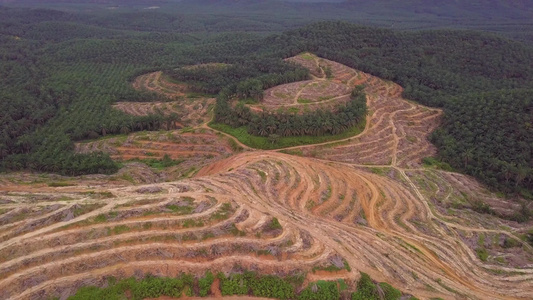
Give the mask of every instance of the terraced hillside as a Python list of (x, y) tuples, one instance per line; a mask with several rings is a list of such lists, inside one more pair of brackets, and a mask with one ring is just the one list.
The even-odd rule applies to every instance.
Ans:
[(160, 72), (147, 73), (136, 78), (133, 83), (133, 87), (138, 90), (157, 94), (165, 101), (145, 102), (117, 102), (113, 107), (128, 114), (136, 116), (144, 116), (152, 114), (161, 114), (167, 116), (174, 114), (179, 118), (180, 122), (176, 124), (178, 127), (191, 126), (197, 126), (209, 121), (209, 111), (214, 107), (215, 99), (213, 98), (198, 97), (194, 95), (188, 95), (187, 88), (184, 84), (177, 84), (170, 81)]
[(286, 110), (299, 113), (306, 111), (321, 109), (330, 110), (341, 104), (347, 103), (350, 99), (350, 94), (354, 87), (365, 82), (364, 78), (366, 74), (357, 71), (335, 62), (329, 60), (323, 59), (309, 53), (304, 53), (300, 55), (286, 59), (286, 61), (297, 63), (309, 69), (313, 77), (311, 80), (280, 85), (266, 90), (264, 94), (264, 98), (260, 104), (252, 105), (251, 108), (256, 111), (260, 111), (264, 110), (271, 111)]
[(133, 83), (133, 87), (138, 90), (150, 92), (154, 92), (163, 96), (174, 99), (185, 96), (187, 88), (185, 85), (181, 85), (173, 83), (169, 81), (163, 76), (163, 72), (159, 71), (142, 75), (136, 78)]
[(273, 151), (254, 151), (229, 141), (227, 135), (212, 133), (203, 125), (191, 132), (177, 131), (118, 137), (78, 145), (79, 151), (105, 150), (121, 158), (139, 158), (162, 157), (164, 153), (191, 165), (196, 163), (189, 154), (212, 155), (191, 178), (167, 182), (158, 181), (145, 185), (117, 184), (113, 186), (103, 185), (111, 177), (101, 176), (93, 178), (90, 184), (82, 185), (73, 179), (61, 178), (62, 182), (75, 181), (77, 186), (61, 185), (42, 187), (43, 182), (15, 181), (13, 175), (0, 177), (4, 189), (0, 188), (0, 299), (41, 299), (51, 296), (66, 297), (85, 285), (105, 286), (108, 277), (176, 276), (183, 272), (202, 276), (207, 269), (229, 273), (253, 270), (267, 274), (288, 275), (306, 271), (306, 281), (343, 279), (354, 288), (361, 271), (382, 282), (387, 282), (409, 294), (425, 299), (436, 297), (447, 299), (529, 299), (533, 293), (533, 248), (524, 239), (531, 227), (530, 223), (517, 223), (504, 218), (520, 211), (521, 206), (511, 199), (503, 199), (487, 190), (467, 176), (423, 166), (421, 159), (435, 152), (426, 137), (438, 124), (441, 112), (401, 99), (401, 88), (397, 85), (310, 55), (291, 58), (314, 71), (317, 83), (327, 82), (331, 86), (364, 84), (370, 114), (364, 132), (356, 137), (330, 143)]
[(421, 159), (436, 154), (436, 148), (428, 142), (427, 137), (439, 124), (439, 119), (442, 114), (440, 110), (426, 107), (406, 100), (401, 97), (403, 89), (398, 85), (391, 82), (385, 82), (378, 78), (359, 71), (356, 77), (348, 80), (352, 85), (356, 84), (365, 86), (364, 90), (367, 95), (367, 104), (369, 112), (367, 119), (367, 125), (363, 133), (355, 137), (335, 143), (327, 143), (323, 145), (312, 145), (300, 148), (304, 155), (330, 160), (358, 164), (386, 165), (408, 167), (420, 167)]

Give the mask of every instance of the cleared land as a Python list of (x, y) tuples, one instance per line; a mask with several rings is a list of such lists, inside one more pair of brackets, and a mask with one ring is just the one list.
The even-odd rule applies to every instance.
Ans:
[(187, 89), (186, 85), (173, 83), (168, 80), (163, 76), (163, 72), (159, 71), (155, 72), (146, 74), (137, 77), (133, 83), (133, 87), (138, 90), (156, 93), (165, 97), (174, 99), (186, 96)]
[(303, 81), (280, 85), (266, 90), (264, 93), (264, 99), (258, 104), (249, 106), (255, 111), (275, 111), (284, 110), (293, 113), (301, 113), (318, 109), (333, 110), (336, 106), (350, 101), (350, 93), (356, 85), (363, 83), (360, 79), (364, 74), (348, 67), (329, 60), (323, 59), (309, 53), (305, 53), (285, 60), (300, 64), (309, 69), (313, 77), (312, 80)]
[[(149, 180), (143, 179), (143, 177), (154, 178), (148, 170), (144, 170), (145, 176), (140, 175), (138, 180), (129, 180), (136, 182), (153, 182), (178, 179), (192, 175), (203, 166), (230, 156), (236, 151), (240, 151), (241, 147), (228, 137), (205, 128), (190, 130), (180, 130), (160, 132), (142, 132), (121, 136), (101, 139), (76, 145), (76, 151), (80, 153), (88, 153), (100, 151), (110, 154), (113, 159), (125, 162), (133, 161), (148, 162), (154, 164), (154, 161), (162, 160), (166, 157), (171, 159), (174, 166), (163, 169), (155, 179)], [(131, 171), (118, 174), (122, 176), (128, 173), (140, 173)]]
[(133, 86), (136, 90), (154, 93), (162, 97), (166, 101), (144, 102), (117, 102), (113, 107), (126, 113), (136, 116), (144, 116), (152, 114), (160, 114), (166, 116), (174, 114), (179, 118), (180, 122), (176, 124), (178, 127), (191, 126), (198, 126), (205, 123), (210, 119), (209, 112), (214, 106), (215, 102), (215, 98), (196, 97), (198, 96), (188, 94), (187, 85), (174, 83), (169, 80), (160, 72), (154, 72), (137, 77), (133, 83)]
[[(352, 286), (362, 270), (378, 281), (386, 282), (420, 298), (471, 299), (529, 299), (533, 293), (533, 248), (521, 239), (532, 223), (520, 224), (483, 212), (483, 202), (500, 215), (511, 215), (521, 208), (515, 201), (498, 197), (467, 176), (422, 166), (420, 159), (435, 153), (426, 136), (437, 126), (441, 112), (401, 99), (401, 87), (363, 73), (349, 70), (331, 63), (329, 68), (338, 84), (364, 84), (370, 113), (365, 131), (357, 137), (335, 142), (275, 151), (248, 151), (235, 154), (236, 141), (229, 142), (227, 136), (200, 128), (189, 132), (142, 133), (79, 144), (79, 151), (107, 150), (117, 157), (159, 158), (166, 154), (187, 163), (187, 155), (212, 156), (211, 160), (199, 164), (202, 168), (187, 179), (133, 186), (123, 180), (109, 181), (120, 175), (86, 177), (82, 179), (55, 177), (39, 179), (36, 175), (15, 174), (0, 176), (0, 299), (40, 299), (48, 295), (69, 295), (82, 285), (105, 285), (106, 277), (144, 276), (149, 273), (159, 276), (177, 276), (181, 271), (201, 275), (207, 269), (229, 273), (249, 269), (263, 273), (285, 275), (300, 271), (307, 272), (306, 282), (343, 278)], [(327, 62), (308, 54), (292, 59), (315, 69), (315, 76), (325, 76), (326, 68), (315, 68)]]
[(364, 85), (364, 91), (367, 95), (367, 105), (369, 113), (367, 117), (367, 125), (363, 133), (355, 137), (338, 142), (306, 146), (294, 149), (300, 151), (303, 155), (330, 160), (356, 164), (388, 165), (403, 167), (415, 167), (420, 166), (422, 158), (434, 155), (437, 149), (427, 140), (427, 136), (438, 126), (442, 111), (422, 106), (408, 101), (400, 96), (403, 90), (398, 84), (386, 82), (376, 77), (366, 73), (356, 71), (336, 63), (322, 60), (330, 65), (335, 80), (348, 83), (353, 86), (358, 85)]

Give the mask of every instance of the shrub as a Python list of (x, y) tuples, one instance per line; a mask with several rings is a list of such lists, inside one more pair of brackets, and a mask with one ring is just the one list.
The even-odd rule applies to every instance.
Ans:
[(282, 225), (280, 224), (278, 219), (274, 217), (271, 221), (268, 227), (271, 230), (279, 230), (277, 229), (281, 230), (282, 229)]
[(319, 281), (315, 283), (310, 283), (308, 287), (302, 291), (298, 297), (299, 300), (334, 300), (340, 298), (340, 294), (337, 285), (336, 281), (331, 282), (327, 281)]
[(476, 251), (478, 257), (483, 261), (487, 261), (488, 257), (488, 251), (484, 248), (477, 248)]
[(205, 297), (209, 294), (212, 283), (213, 285), (214, 279), (214, 275), (209, 271), (207, 272), (206, 272), (205, 276), (199, 279), (198, 283), (199, 287), (199, 296), (204, 297)]
[(375, 284), (373, 282), (368, 274), (361, 272), (361, 277), (357, 284), (357, 290), (356, 292), (352, 294), (352, 300), (365, 300), (378, 299), (377, 289)]

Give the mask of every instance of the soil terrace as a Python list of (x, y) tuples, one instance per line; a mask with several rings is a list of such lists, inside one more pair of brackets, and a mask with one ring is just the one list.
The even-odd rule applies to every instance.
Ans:
[[(532, 224), (519, 224), (491, 215), (477, 213), (473, 208), (479, 200), (502, 214), (511, 214), (519, 208), (513, 201), (500, 198), (466, 176), (421, 166), (421, 158), (435, 154), (435, 149), (427, 140), (428, 134), (437, 127), (442, 111), (421, 106), (401, 98), (401, 88), (397, 85), (306, 53), (290, 59), (309, 68), (318, 79), (305, 84), (331, 82), (328, 86), (365, 84), (369, 111), (365, 131), (357, 137), (335, 142), (285, 149), (286, 154), (279, 151), (248, 151), (236, 153), (227, 136), (201, 128), (188, 132), (140, 133), (77, 145), (79, 152), (103, 150), (121, 158), (136, 157), (141, 158), (162, 157), (164, 153), (202, 167), (192, 178), (143, 185), (99, 186), (100, 197), (91, 187), (42, 187), (42, 183), (25, 183), (27, 193), (21, 193), (13, 177), (3, 176), (0, 181), (10, 185), (0, 195), (0, 299), (40, 299), (50, 295), (69, 295), (82, 285), (104, 285), (106, 277), (144, 276), (149, 273), (159, 276), (175, 276), (182, 272), (201, 274), (208, 269), (230, 273), (246, 269), (281, 275), (308, 272), (307, 281), (342, 278), (352, 285), (362, 271), (379, 281), (388, 283), (420, 298), (471, 299), (529, 299), (533, 293), (533, 248), (519, 238)], [(319, 270), (334, 266), (343, 270), (345, 260), (351, 267), (351, 271), (329, 272)], [(109, 181), (109, 176), (92, 177), (92, 183)], [(191, 155), (211, 158), (200, 162), (190, 159)], [(281, 225), (281, 229), (271, 226), (275, 217)], [(331, 80), (324, 79), (326, 71), (334, 74)], [(479, 249), (486, 251), (488, 257), (480, 258)]]
[(356, 85), (363, 83), (362, 79), (366, 74), (357, 71), (335, 62), (320, 58), (309, 53), (305, 53), (298, 56), (286, 59), (286, 61), (300, 64), (309, 69), (314, 79), (310, 80), (297, 82), (280, 85), (266, 90), (264, 98), (260, 104), (250, 105), (253, 111), (261, 111), (266, 110), (271, 111), (286, 110), (290, 112), (301, 113), (308, 110), (314, 110), (321, 109), (330, 110), (350, 100), (350, 93)]

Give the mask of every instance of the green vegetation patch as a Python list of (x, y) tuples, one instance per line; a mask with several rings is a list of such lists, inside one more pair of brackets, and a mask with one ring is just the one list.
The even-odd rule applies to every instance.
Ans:
[(104, 288), (100, 288), (92, 286), (81, 288), (75, 295), (68, 298), (70, 300), (85, 300), (94, 299), (121, 300), (125, 298), (126, 290), (132, 295), (129, 299), (136, 300), (141, 300), (147, 298), (157, 298), (161, 296), (180, 297), (184, 292), (192, 296), (192, 287), (195, 279), (190, 275), (183, 275), (177, 278), (167, 278), (148, 276), (141, 280), (137, 280), (132, 277), (117, 282), (113, 279), (109, 279), (108, 287)]
[[(241, 273), (234, 273), (227, 276), (221, 272), (215, 276), (208, 270), (203, 277), (195, 278), (188, 274), (182, 274), (177, 278), (155, 277), (149, 274), (144, 279), (138, 280), (132, 277), (118, 281), (113, 277), (109, 277), (106, 287), (102, 288), (91, 286), (81, 288), (68, 300), (125, 300), (128, 293), (128, 299), (139, 300), (149, 298), (157, 298), (163, 296), (179, 298), (183, 295), (205, 297), (211, 295), (211, 287), (216, 277), (220, 280), (220, 290), (223, 296), (238, 295), (271, 298), (275, 299), (322, 300), (339, 300), (341, 291), (347, 290), (349, 287), (344, 280), (311, 282), (304, 289), (303, 285), (306, 275), (302, 273), (283, 277), (272, 275), (261, 275), (255, 272), (245, 271)], [(357, 285), (357, 291), (352, 294), (351, 299), (358, 300), (395, 300), (402, 298), (402, 292), (386, 283), (375, 283), (367, 274), (363, 273)], [(411, 296), (410, 300), (417, 300)], [(378, 292), (378, 287), (383, 293)]]
[(246, 272), (243, 274), (234, 274), (228, 277), (224, 276), (223, 274), (219, 274), (221, 291), (223, 296), (232, 295), (252, 295), (258, 297), (264, 297), (280, 299), (295, 299), (295, 287), (285, 279), (276, 276), (268, 275), (263, 276), (252, 272)]
[[(365, 273), (361, 273), (361, 277), (357, 284), (357, 292), (353, 293), (351, 299), (354, 300), (377, 300), (382, 299), (391, 300), (400, 299), (402, 295), (401, 291), (397, 289), (386, 283), (381, 283), (377, 284), (373, 282), (369, 275)], [(381, 295), (378, 291), (378, 285), (383, 292)], [(412, 297), (411, 299), (417, 299)]]
[(339, 140), (349, 138), (357, 135), (361, 133), (366, 125), (362, 120), (359, 124), (340, 134), (334, 135), (312, 136), (301, 136), (281, 137), (273, 142), (267, 137), (256, 136), (249, 134), (246, 126), (235, 128), (228, 125), (217, 123), (210, 123), (209, 126), (214, 129), (224, 132), (233, 136), (242, 143), (252, 148), (266, 150), (281, 149), (291, 147), (321, 143)]
[(297, 102), (301, 104), (306, 104), (313, 103), (314, 101), (309, 99), (303, 98), (299, 98), (298, 97)]
[(306, 60), (314, 60), (314, 56), (312, 54), (308, 53), (301, 53), (303, 54), (298, 55), (302, 58)]
[[(166, 154), (160, 159), (137, 159), (127, 160), (130, 161), (134, 161), (141, 162), (153, 168), (160, 170), (171, 167), (176, 166), (185, 161), (183, 160), (175, 160), (171, 158), (168, 154)], [(149, 157), (151, 153), (146, 153)]]
[(423, 165), (430, 168), (434, 168), (446, 171), (453, 171), (453, 169), (448, 163), (440, 161), (433, 157), (426, 157), (422, 159)]
[(340, 293), (336, 281), (318, 281), (315, 283), (310, 283), (309, 286), (300, 293), (297, 299), (300, 300), (311, 300), (334, 299), (340, 299)]
[(476, 249), (476, 253), (479, 259), (485, 262), (486, 261), (487, 261), (489, 254), (486, 248), (483, 248), (481, 247)]
[(268, 229), (271, 230), (281, 230), (282, 228), (282, 226), (277, 218), (274, 217), (268, 225)]

